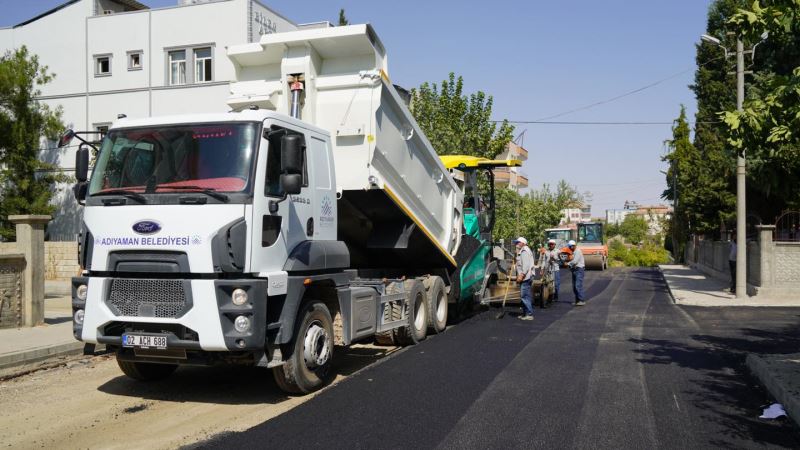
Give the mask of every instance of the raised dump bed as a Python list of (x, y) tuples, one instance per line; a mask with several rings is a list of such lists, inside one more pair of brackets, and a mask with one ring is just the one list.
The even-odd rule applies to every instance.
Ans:
[(236, 67), (236, 82), (232, 83), (228, 104), (236, 110), (257, 107), (295, 116), (330, 132), (334, 149), (337, 192), (339, 196), (339, 238), (347, 243), (351, 253), (351, 264), (357, 268), (384, 267), (455, 267), (454, 257), (460, 242), (462, 214), (462, 194), (389, 79), (386, 50), (369, 24), (330, 28), (313, 29), (265, 35), (260, 42), (228, 47), (228, 56)]

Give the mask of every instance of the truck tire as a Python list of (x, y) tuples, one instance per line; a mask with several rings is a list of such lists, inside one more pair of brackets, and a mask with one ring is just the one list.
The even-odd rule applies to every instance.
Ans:
[(429, 309), (428, 304), (428, 300), (423, 283), (417, 279), (404, 281), (407, 302), (406, 303), (408, 324), (395, 330), (395, 340), (403, 345), (411, 345), (416, 344), (424, 340), (427, 334), (428, 320), (427, 318)]
[(425, 279), (424, 284), (427, 292), (428, 302), (428, 326), (436, 333), (442, 333), (446, 328), (448, 316), (448, 299), (445, 284), (441, 277), (436, 276), (432, 276)]
[(306, 304), (298, 316), (295, 328), (296, 332), (289, 344), (284, 347), (289, 353), (288, 358), (283, 365), (273, 368), (273, 375), (278, 386), (284, 391), (291, 394), (306, 394), (317, 390), (325, 385), (331, 374), (334, 346), (334, 336), (332, 319), (328, 309), (324, 303), (317, 301), (313, 301)]
[(155, 381), (164, 379), (170, 376), (178, 367), (176, 364), (163, 364), (126, 361), (120, 360), (117, 356), (117, 361), (118, 365), (124, 374), (129, 377), (139, 381)]

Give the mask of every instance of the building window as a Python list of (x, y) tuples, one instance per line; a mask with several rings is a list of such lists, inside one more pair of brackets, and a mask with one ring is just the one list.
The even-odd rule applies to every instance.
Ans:
[(105, 55), (95, 55), (95, 77), (104, 76), (111, 76), (111, 57), (110, 53)]
[(142, 68), (143, 57), (143, 53), (140, 49), (139, 51), (134, 51), (128, 52), (128, 70), (141, 70)]
[(186, 50), (177, 50), (168, 52), (169, 66), (169, 85), (177, 85), (186, 84)]
[(194, 49), (194, 63), (195, 67), (194, 80), (196, 83), (212, 81), (212, 63), (211, 48), (207, 47), (203, 48)]
[(211, 82), (214, 78), (213, 59), (213, 44), (198, 44), (181, 47), (165, 49), (167, 69), (166, 74), (166, 85), (178, 85)]

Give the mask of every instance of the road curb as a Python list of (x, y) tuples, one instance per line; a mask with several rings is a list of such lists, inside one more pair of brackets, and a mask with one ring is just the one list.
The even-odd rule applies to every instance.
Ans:
[(658, 270), (658, 271), (661, 275), (663, 281), (669, 295), (672, 300), (673, 304), (679, 304), (676, 299), (668, 282), (667, 281), (662, 269), (660, 266), (656, 266)]
[(48, 359), (82, 354), (84, 343), (76, 341), (73, 342), (37, 348), (33, 349), (0, 356), (0, 373), (7, 375), (15, 368), (42, 362)]
[[(792, 391), (783, 378), (779, 376), (777, 368), (771, 366), (763, 357), (753, 354), (747, 354), (746, 361), (747, 366), (751, 372), (766, 388), (769, 392), (778, 402), (782, 404), (788, 416), (794, 421), (796, 425), (800, 426), (800, 397), (797, 393)], [(775, 358), (781, 358), (785, 360), (788, 355), (774, 355)], [(797, 374), (800, 363), (797, 367), (792, 371)]]

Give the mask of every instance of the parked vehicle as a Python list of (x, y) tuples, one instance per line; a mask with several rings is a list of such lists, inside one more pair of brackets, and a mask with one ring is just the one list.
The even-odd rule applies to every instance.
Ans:
[[(288, 393), (307, 393), (321, 388), (330, 377), (335, 347), (373, 338), (382, 343), (413, 344), (444, 330), (453, 311), (465, 311), (482, 298), (498, 264), (490, 257), (494, 222), (494, 188), (481, 192), (478, 181), (483, 176), (493, 186), (493, 167), (521, 163), (458, 157), (440, 160), (388, 78), (385, 48), (368, 24), (265, 35), (260, 42), (227, 48), (237, 71), (228, 104), (234, 110), (228, 113), (117, 120), (103, 140), (89, 181), (89, 148), (79, 149), (76, 164), (76, 198), (85, 205), (79, 255), (83, 275), (72, 280), (75, 337), (88, 345), (103, 344), (113, 351), (124, 374), (141, 381), (168, 377), (179, 365), (246, 364), (272, 369), (277, 384)], [(68, 131), (62, 145), (77, 134)]]

